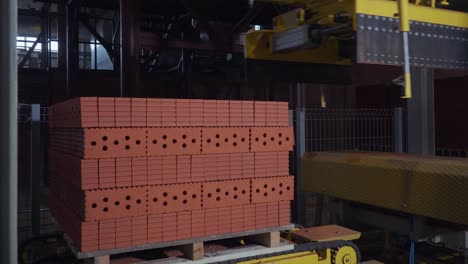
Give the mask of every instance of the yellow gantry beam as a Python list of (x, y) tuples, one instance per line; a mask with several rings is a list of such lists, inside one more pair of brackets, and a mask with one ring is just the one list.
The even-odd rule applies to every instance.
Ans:
[[(416, 21), (437, 24), (457, 27), (468, 28), (468, 13), (450, 10), (412, 4), (408, 4), (408, 19), (411, 21)], [(396, 1), (384, 0), (355, 0), (355, 13), (389, 17), (395, 18), (395, 16), (398, 12), (398, 4)]]

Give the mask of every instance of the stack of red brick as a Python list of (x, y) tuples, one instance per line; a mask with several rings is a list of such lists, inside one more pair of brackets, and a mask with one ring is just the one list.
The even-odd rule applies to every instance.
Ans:
[(51, 208), (53, 214), (80, 251), (84, 252), (126, 247), (272, 227), (290, 224), (290, 202), (293, 198), (293, 177), (289, 175), (289, 153), (292, 149), (293, 131), (288, 125), (288, 104), (280, 102), (121, 98), (101, 98), (92, 97), (74, 99), (49, 107), (50, 142)]

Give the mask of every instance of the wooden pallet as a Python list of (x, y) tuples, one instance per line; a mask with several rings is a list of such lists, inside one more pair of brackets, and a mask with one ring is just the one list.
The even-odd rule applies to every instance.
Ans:
[[(290, 250), (294, 246), (287, 244), (280, 244), (280, 231), (290, 230), (295, 226), (291, 225), (276, 227), (240, 232), (209, 236), (205, 237), (166, 242), (143, 245), (139, 246), (98, 251), (88, 252), (82, 252), (78, 251), (69, 237), (65, 235), (65, 239), (73, 252), (78, 259), (86, 259), (87, 263), (104, 264), (111, 264), (110, 257), (114, 255), (148, 250), (155, 249), (160, 249), (172, 247), (178, 247), (190, 261), (197, 263), (216, 263), (219, 259), (213, 262), (205, 255), (204, 248), (205, 242), (235, 238), (245, 238), (258, 244), (257, 246), (249, 249), (246, 248), (239, 251), (228, 251), (223, 253), (219, 252), (223, 257), (223, 260), (228, 260), (230, 256), (233, 259), (262, 254), (265, 254)], [(143, 262), (146, 263), (185, 263), (189, 260), (188, 259), (171, 260), (172, 262)], [(244, 256), (241, 252), (245, 252)], [(175, 261), (183, 261), (181, 262), (174, 262)]]

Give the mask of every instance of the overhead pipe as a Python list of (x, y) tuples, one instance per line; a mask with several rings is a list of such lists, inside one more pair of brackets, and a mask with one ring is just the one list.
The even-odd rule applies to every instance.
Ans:
[(16, 45), (17, 29), (17, 0), (2, 0), (0, 4), (0, 59), (0, 99), (0, 205), (0, 263), (18, 264), (17, 249), (17, 185), (17, 73), (18, 69), (17, 62), (17, 49)]
[(400, 30), (402, 34), (403, 46), (404, 68), (404, 94), (401, 98), (407, 99), (412, 98), (412, 92), (411, 79), (409, 55), (409, 34), (410, 28), (409, 17), (408, 13), (409, 5), (408, 0), (398, 0), (399, 12), (400, 26)]

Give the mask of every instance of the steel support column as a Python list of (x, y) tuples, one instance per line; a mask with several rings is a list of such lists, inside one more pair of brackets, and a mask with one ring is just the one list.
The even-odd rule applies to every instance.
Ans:
[(120, 54), (120, 96), (141, 96), (138, 86), (139, 72), (139, 58), (138, 54), (139, 32), (138, 18), (139, 8), (139, 0), (120, 0), (120, 37), (121, 41)]
[(5, 0), (0, 2), (0, 59), (0, 100), (0, 172), (0, 246), (0, 263), (16, 264), (18, 259), (17, 256), (17, 156), (17, 49), (16, 45), (17, 29), (17, 0)]
[(409, 153), (418, 154), (435, 155), (435, 138), (434, 115), (434, 74), (432, 69), (424, 68), (417, 68), (415, 67), (411, 69), (412, 73), (412, 79), (413, 97), (407, 101), (407, 117), (408, 150)]
[(66, 42), (67, 33), (66, 28), (66, 10), (65, 5), (62, 1), (58, 1), (58, 15), (57, 17), (58, 21), (57, 26), (58, 48), (58, 69), (63, 72), (66, 68), (66, 47), (67, 49)]
[(303, 103), (304, 85), (302, 84), (296, 84), (296, 105), (295, 140), (296, 168), (295, 191), (296, 195), (295, 204), (295, 209), (296, 223), (300, 224), (304, 224), (305, 218), (304, 219), (303, 209), (304, 199), (301, 187), (301, 179), (302, 173), (301, 160), (305, 152), (305, 111)]
[(66, 57), (66, 97), (73, 97), (77, 95), (74, 87), (77, 77), (79, 66), (79, 18), (80, 0), (72, 0), (67, 4), (66, 9), (66, 48), (67, 52)]
[(41, 142), (40, 130), (41, 108), (39, 104), (32, 104), (31, 107), (30, 135), (30, 180), (31, 184), (30, 188), (31, 194), (31, 212), (32, 234), (34, 236), (40, 235), (40, 216), (41, 196), (40, 191), (41, 185), (41, 154), (40, 148)]
[(403, 153), (404, 151), (404, 119), (403, 108), (399, 107), (398, 108), (394, 108), (393, 121), (394, 142), (393, 143), (394, 152), (399, 153)]

